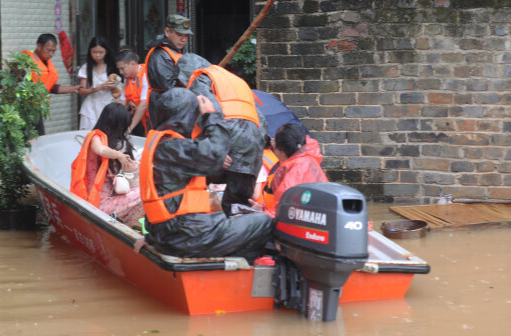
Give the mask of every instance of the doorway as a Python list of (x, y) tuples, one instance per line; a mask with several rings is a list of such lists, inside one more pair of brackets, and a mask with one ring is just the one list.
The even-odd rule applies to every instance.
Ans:
[(149, 50), (148, 43), (164, 32), (165, 19), (169, 10), (169, 2), (160, 0), (125, 0), (126, 25), (125, 29), (126, 33), (126, 44), (133, 48), (140, 58), (140, 62), (144, 62), (146, 56)]
[(97, 0), (97, 14), (96, 35), (104, 36), (113, 50), (118, 50), (120, 41), (119, 36), (119, 0)]
[(218, 64), (223, 58), (227, 54), (226, 50), (232, 47), (250, 25), (251, 20), (250, 13), (250, 0), (195, 0), (196, 18), (196, 52), (213, 64)]
[(83, 0), (79, 2), (76, 19), (77, 29), (76, 39), (77, 49), (77, 68), (86, 62), (88, 46), (92, 38), (99, 35), (104, 36), (113, 50), (118, 50), (120, 38), (119, 19), (119, 0)]

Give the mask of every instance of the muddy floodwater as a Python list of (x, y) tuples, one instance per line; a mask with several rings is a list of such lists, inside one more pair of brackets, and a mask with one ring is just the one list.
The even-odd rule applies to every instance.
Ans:
[[(214, 335), (249, 335), (253, 336), (282, 335), (405, 335), (441, 336), (446, 335), (511, 335), (511, 228), (448, 232), (429, 232), (425, 238), (393, 240), (403, 247), (425, 260), (432, 266), (428, 275), (416, 275), (404, 299), (340, 304), (336, 321), (327, 323), (307, 320), (294, 311), (281, 309), (272, 311), (237, 313), (189, 317), (166, 306), (147, 294), (109, 273), (80, 251), (58, 237), (48, 229), (43, 228), (36, 231), (22, 232), (0, 231), (0, 335), (55, 336), (96, 335), (100, 336), (171, 335), (207, 336)], [(369, 217), (378, 231), (382, 222), (402, 218), (388, 211), (388, 204), (369, 204)]]

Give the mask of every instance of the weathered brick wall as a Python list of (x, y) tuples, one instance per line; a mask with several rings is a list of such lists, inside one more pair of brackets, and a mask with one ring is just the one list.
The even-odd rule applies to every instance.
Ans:
[[(451, 193), (456, 198), (489, 199), (511, 199), (511, 119), (511, 24), (511, 2), (499, 0), (416, 0), (328, 0), (277, 0), (258, 30), (258, 84), (260, 89), (277, 95), (297, 114), (320, 142), (325, 156), (323, 166), (331, 180), (352, 186), (360, 190), (368, 199), (388, 201), (400, 204), (434, 203), (442, 193)], [(256, 4), (259, 10), (264, 3), (258, 0)]]
[[(38, 36), (43, 33), (55, 33), (54, 23), (55, 23), (55, 0), (26, 0), (22, 1), (12, 0), (2, 0), (0, 3), (0, 13), (2, 49), (1, 52), (2, 57), (8, 57), (10, 52), (28, 50), (34, 50), (36, 47), (36, 41)], [(76, 94), (52, 95), (51, 96), (51, 112), (50, 119), (45, 120), (45, 127), (47, 133), (76, 129), (77, 123), (77, 109), (76, 105), (77, 99)], [(59, 74), (59, 84), (66, 85), (72, 85), (72, 78), (68, 74), (64, 66), (59, 47), (52, 60), (56, 67)], [(62, 15), (61, 17), (64, 29), (71, 40), (74, 33), (70, 30), (70, 13), (69, 0), (62, 0)]]

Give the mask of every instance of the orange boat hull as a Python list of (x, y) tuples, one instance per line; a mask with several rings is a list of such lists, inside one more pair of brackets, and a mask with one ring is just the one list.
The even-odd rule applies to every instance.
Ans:
[[(59, 235), (63, 236), (115, 274), (182, 312), (191, 315), (243, 311), (268, 310), (273, 308), (273, 297), (252, 297), (252, 284), (254, 276), (254, 269), (231, 271), (216, 270), (176, 272), (166, 270), (150, 260), (145, 255), (134, 253), (132, 244), (113, 235), (64, 202), (42, 188), (37, 187), (40, 199), (48, 215), (49, 220)], [(414, 274), (392, 273), (379, 273), (373, 274), (356, 271), (349, 278), (343, 288), (340, 302), (347, 302), (402, 298), (407, 292)]]
[[(181, 272), (177, 275), (184, 285), (187, 301), (186, 309), (180, 309), (191, 315), (241, 311), (273, 309), (273, 298), (255, 298), (251, 297), (253, 270), (243, 270), (235, 272), (215, 271), (193, 272)], [(371, 274), (356, 271), (352, 274), (343, 287), (340, 302), (350, 302), (402, 298), (406, 293), (413, 278), (413, 274)], [(169, 304), (175, 306), (171, 298)]]

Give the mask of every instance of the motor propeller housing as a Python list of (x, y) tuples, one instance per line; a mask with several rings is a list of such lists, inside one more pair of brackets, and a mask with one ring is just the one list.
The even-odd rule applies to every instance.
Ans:
[[(327, 321), (335, 320), (341, 288), (354, 270), (362, 268), (368, 257), (368, 238), (367, 227), (368, 217), (365, 197), (355, 189), (335, 183), (306, 183), (288, 189), (281, 198), (277, 210), (275, 236), (275, 242), (283, 257), (289, 259), (292, 263), (287, 262), (283, 265), (278, 263), (274, 283), (285, 284), (285, 288), (277, 288), (275, 301), (277, 306), (291, 302), (282, 297), (293, 298), (291, 307), (305, 313), (309, 318)], [(294, 279), (293, 263), (305, 280), (294, 281), (289, 279), (290, 273)], [(297, 294), (302, 293), (307, 298), (296, 299)]]

